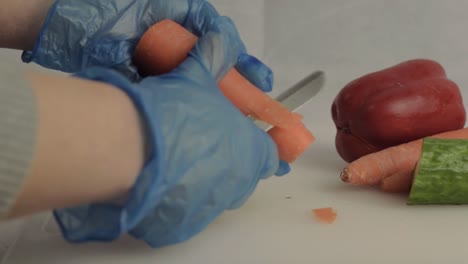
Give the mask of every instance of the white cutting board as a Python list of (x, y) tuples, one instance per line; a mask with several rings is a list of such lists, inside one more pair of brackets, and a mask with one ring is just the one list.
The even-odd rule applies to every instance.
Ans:
[[(114, 243), (99, 244), (71, 245), (63, 241), (47, 214), (0, 226), (0, 255), (5, 258), (2, 264), (71, 263), (103, 263), (107, 264), (140, 263), (316, 263), (467, 263), (468, 259), (465, 248), (468, 243), (468, 208), (464, 206), (438, 206), (410, 207), (405, 205), (406, 196), (392, 195), (371, 189), (348, 186), (340, 181), (339, 173), (345, 164), (336, 153), (334, 146), (334, 128), (330, 114), (331, 102), (340, 88), (353, 79), (363, 74), (413, 58), (430, 58), (439, 61), (445, 68), (450, 78), (459, 84), (466, 102), (468, 95), (468, 18), (468, 1), (382, 0), (287, 1), (275, 0), (255, 1), (255, 6), (249, 9), (249, 0), (234, 2), (216, 0), (222, 11), (233, 16), (248, 46), (256, 46), (255, 51), (275, 70), (276, 94), (312, 71), (325, 70), (327, 77), (326, 90), (301, 109), (307, 124), (318, 140), (294, 165), (292, 173), (284, 177), (275, 177), (262, 182), (254, 194), (241, 209), (225, 213), (200, 234), (188, 242), (161, 249), (150, 249), (144, 244), (127, 237)], [(329, 225), (317, 222), (310, 213), (311, 208), (331, 206), (338, 212), (336, 223)], [(261, 37), (256, 36), (254, 29), (264, 28)], [(263, 22), (252, 25), (259, 16)], [(2, 251), (1, 241), (9, 246)]]

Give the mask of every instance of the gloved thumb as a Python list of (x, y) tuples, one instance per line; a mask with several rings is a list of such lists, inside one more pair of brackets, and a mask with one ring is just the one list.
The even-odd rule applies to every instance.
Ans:
[[(199, 38), (195, 46), (190, 52), (187, 59), (174, 71), (181, 73), (190, 74), (192, 75), (197, 73), (197, 69), (203, 71), (208, 71), (217, 83), (222, 79), (231, 68), (236, 64), (240, 54), (245, 53), (245, 47), (242, 42), (239, 42), (240, 36), (234, 24), (230, 18), (224, 16), (220, 16), (210, 22), (210, 25), (207, 26), (207, 32), (203, 36)], [(199, 74), (198, 74), (198, 76), (204, 76)]]

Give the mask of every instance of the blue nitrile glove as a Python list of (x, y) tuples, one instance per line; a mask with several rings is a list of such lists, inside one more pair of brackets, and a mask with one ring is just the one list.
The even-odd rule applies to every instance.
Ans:
[(201, 37), (187, 59), (177, 68), (169, 74), (145, 78), (140, 83), (132, 83), (128, 79), (112, 70), (103, 68), (91, 68), (77, 75), (83, 78), (110, 83), (126, 92), (138, 108), (147, 128), (150, 154), (140, 175), (123, 205), (111, 204), (94, 204), (54, 211), (55, 215), (66, 239), (75, 242), (81, 242), (93, 240), (108, 241), (115, 239), (125, 232), (145, 241), (154, 248), (185, 241), (204, 229), (212, 220), (225, 210), (237, 208), (242, 205), (255, 189), (259, 180), (266, 178), (284, 169), (280, 164), (276, 145), (265, 131), (261, 130), (232, 105), (218, 87), (217, 83), (233, 65), (243, 48), (235, 43), (238, 36), (232, 21), (225, 17), (217, 17), (207, 28), (207, 33)]
[[(138, 41), (144, 32), (152, 25), (164, 19), (174, 20), (199, 37), (205, 35), (207, 27), (220, 16), (213, 6), (204, 0), (57, 0), (51, 8), (38, 38), (32, 51), (24, 51), (22, 57), (24, 62), (35, 62), (45, 67), (71, 73), (83, 70), (90, 66), (97, 66), (110, 67), (119, 71), (133, 80), (141, 80), (136, 68), (132, 63), (132, 55)], [(269, 92), (272, 88), (273, 76), (271, 70), (257, 59), (247, 54), (240, 37), (232, 38), (233, 45), (242, 46), (235, 64), (236, 69), (255, 85), (264, 91)]]

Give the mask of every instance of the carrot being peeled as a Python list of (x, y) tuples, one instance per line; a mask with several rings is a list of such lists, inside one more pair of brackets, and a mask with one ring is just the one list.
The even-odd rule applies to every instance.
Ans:
[(269, 130), (268, 133), (276, 144), (277, 145), (280, 159), (288, 162), (296, 160), (307, 148), (311, 142), (315, 141), (315, 137), (306, 129), (304, 125), (300, 124), (297, 126), (292, 128), (286, 129), (279, 127), (274, 127)]
[(218, 84), (224, 95), (243, 113), (264, 121), (275, 127), (290, 128), (299, 125), (302, 121), (302, 116), (296, 113), (291, 112), (284, 106), (267, 95), (244, 78), (238, 71), (233, 68), (230, 70)]
[[(423, 138), (407, 143), (387, 148), (377, 152), (366, 155), (350, 163), (341, 173), (341, 179), (346, 182), (356, 185), (377, 185), (382, 184), (382, 189), (390, 191), (401, 191), (406, 190), (407, 186), (411, 186), (414, 171), (421, 156), (422, 150)], [(457, 130), (449, 131), (431, 136), (435, 138), (460, 139), (468, 139), (468, 128), (464, 128)]]
[[(167, 19), (159, 22), (150, 27), (143, 35), (136, 46), (133, 57), (139, 71), (143, 75), (156, 75), (169, 72), (182, 62), (187, 56), (196, 43), (197, 37), (183, 27), (171, 20)], [(273, 126), (278, 126), (283, 128), (287, 128), (299, 124), (302, 120), (301, 116), (288, 110), (286, 107), (265, 94), (246, 79), (233, 67), (219, 83), (219, 86), (225, 96), (244, 114), (253, 116), (268, 123)]]
[(187, 30), (171, 20), (163, 20), (148, 28), (146, 32), (142, 35), (134, 51), (133, 57), (133, 61), (136, 65), (140, 74), (144, 76), (161, 74), (170, 72), (185, 60), (189, 51), (193, 48), (197, 40), (197, 37), (189, 32)]
[[(277, 145), (281, 160), (288, 162), (292, 162), (305, 151), (314, 140), (313, 136), (302, 123), (302, 116), (292, 112), (284, 106), (267, 95), (247, 80), (233, 67), (218, 84), (224, 95), (245, 115), (252, 116), (273, 126), (269, 133)], [(135, 64), (142, 75), (156, 75), (166, 73), (172, 70), (184, 61), (190, 51), (196, 45), (197, 37), (178, 24), (171, 20), (166, 19), (159, 22), (149, 28), (143, 35), (136, 46), (133, 58)]]

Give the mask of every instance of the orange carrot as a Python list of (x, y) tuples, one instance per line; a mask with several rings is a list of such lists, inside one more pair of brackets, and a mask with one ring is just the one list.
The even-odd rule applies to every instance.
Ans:
[(133, 56), (133, 61), (138, 68), (139, 73), (144, 76), (151, 75), (156, 75), (170, 72), (185, 60), (189, 51), (193, 48), (197, 40), (196, 36), (190, 33), (176, 23), (169, 20), (164, 20), (152, 26), (142, 35), (135, 49)]
[[(169, 72), (182, 62), (187, 56), (196, 43), (197, 37), (178, 24), (171, 20), (167, 19), (157, 23), (149, 28), (144, 34), (135, 48), (134, 57), (134, 61), (141, 73), (145, 75), (156, 75)], [(253, 85), (234, 69), (233, 67), (219, 83), (220, 88), (225, 95), (240, 111), (246, 115), (251, 115), (272, 125), (287, 128), (296, 125), (301, 122), (302, 117), (295, 113), (291, 112), (285, 107), (264, 93)]]
[(397, 173), (386, 178), (381, 181), (380, 187), (383, 191), (388, 192), (396, 193), (403, 192), (409, 192), (411, 188), (413, 176), (413, 171), (402, 171), (401, 173)]
[[(422, 153), (422, 147), (423, 139), (419, 139), (407, 143), (387, 148), (378, 152), (372, 153), (364, 156), (350, 163), (341, 173), (341, 179), (346, 182), (356, 185), (376, 185), (381, 184), (382, 189), (389, 191), (399, 191), (408, 190), (412, 183), (413, 175), (414, 171)], [(435, 138), (468, 139), (468, 128), (465, 128), (457, 130), (449, 131), (431, 136)]]
[(264, 121), (273, 126), (288, 128), (299, 125), (301, 122), (302, 118), (299, 114), (290, 112), (288, 109), (267, 95), (248, 81), (235, 69), (231, 69), (219, 83), (219, 86), (225, 96), (242, 112), (247, 115), (251, 115), (256, 118)]
[(284, 129), (279, 127), (274, 127), (268, 131), (268, 133), (276, 144), (278, 148), (279, 156), (280, 159), (289, 162), (296, 160), (307, 148), (311, 142), (315, 141), (315, 137), (304, 127), (305, 126), (301, 124), (293, 128), (288, 129)]
[[(302, 116), (296, 113), (291, 112), (284, 106), (267, 95), (248, 81), (233, 67), (218, 84), (224, 95), (245, 115), (249, 115), (268, 123), (274, 127), (269, 132), (277, 145), (281, 160), (292, 162), (305, 151), (314, 140), (313, 136), (302, 123)], [(135, 49), (133, 60), (139, 71), (143, 76), (150, 75), (156, 75), (169, 72), (182, 62), (187, 56), (196, 43), (197, 37), (181, 26), (171, 20), (166, 19), (157, 23), (149, 28), (141, 38)]]
[(329, 224), (333, 223), (336, 218), (336, 214), (331, 207), (326, 207), (328, 208), (322, 208), (314, 209), (312, 210), (315, 216), (321, 221)]

